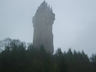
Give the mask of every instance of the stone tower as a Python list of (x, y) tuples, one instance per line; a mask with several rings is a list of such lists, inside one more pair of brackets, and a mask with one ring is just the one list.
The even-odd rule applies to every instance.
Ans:
[(52, 26), (54, 22), (55, 18), (55, 14), (53, 13), (51, 8), (49, 7), (45, 1), (39, 6), (39, 7), (36, 12), (33, 18), (33, 23), (34, 31), (33, 42), (33, 46), (36, 48), (40, 48), (40, 46), (43, 46), (47, 52), (52, 53), (53, 53), (54, 49), (53, 43), (53, 39)]

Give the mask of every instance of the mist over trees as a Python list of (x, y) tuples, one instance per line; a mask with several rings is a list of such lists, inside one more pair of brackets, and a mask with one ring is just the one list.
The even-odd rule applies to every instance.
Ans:
[(4, 52), (3, 50), (0, 54), (0, 72), (96, 72), (96, 54), (92, 55), (92, 56), (90, 59), (83, 51), (81, 52), (75, 52), (77, 51), (72, 52), (70, 48), (67, 52), (62, 52), (60, 48), (57, 50), (55, 54), (53, 54), (47, 53), (43, 46), (40, 46), (40, 49), (34, 48), (32, 44), (30, 44), (29, 43), (28, 48), (25, 43), (18, 40), (12, 40), (9, 45), (6, 46)]

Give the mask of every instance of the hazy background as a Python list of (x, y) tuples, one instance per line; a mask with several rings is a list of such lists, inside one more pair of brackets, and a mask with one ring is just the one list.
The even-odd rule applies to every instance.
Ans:
[[(89, 55), (93, 54), (91, 53), (96, 53), (96, 0), (46, 0), (50, 6), (52, 6), (54, 12), (56, 16), (56, 19), (53, 26), (54, 42), (55, 51), (58, 47), (61, 47), (63, 51), (64, 50), (68, 50), (68, 48), (76, 49), (77, 51), (81, 51), (83, 50)], [(32, 42), (33, 42), (33, 29), (32, 18), (36, 11), (38, 7), (44, 0), (0, 0), (0, 40), (2, 40), (8, 37), (9, 37), (13, 39), (20, 39), (21, 41)]]

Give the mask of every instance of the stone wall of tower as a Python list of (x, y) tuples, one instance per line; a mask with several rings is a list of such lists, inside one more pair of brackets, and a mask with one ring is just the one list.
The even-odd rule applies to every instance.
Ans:
[(39, 47), (43, 45), (46, 51), (50, 53), (53, 53), (54, 49), (53, 43), (53, 39), (52, 26), (54, 22), (55, 18), (55, 14), (53, 13), (51, 8), (49, 7), (45, 1), (39, 6), (39, 7), (36, 12), (36, 13), (33, 18), (33, 23), (34, 31), (33, 42), (33, 46), (36, 48), (41, 48)]

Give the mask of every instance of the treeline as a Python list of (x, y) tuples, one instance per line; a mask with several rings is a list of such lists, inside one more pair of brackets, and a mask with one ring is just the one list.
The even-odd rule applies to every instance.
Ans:
[(96, 55), (94, 55), (90, 58), (88, 58), (88, 56), (83, 52), (75, 52), (77, 51), (72, 52), (70, 48), (67, 52), (62, 52), (61, 49), (58, 49), (55, 54), (50, 54), (45, 51), (43, 46), (40, 47), (40, 49), (37, 49), (32, 46), (32, 44), (28, 45), (28, 47), (26, 47), (26, 45), (22, 42), (21, 42), (18, 40), (14, 40), (7, 46), (6, 46), (4, 51), (0, 53), (0, 72), (96, 72)]

